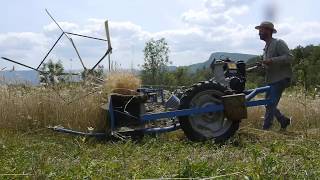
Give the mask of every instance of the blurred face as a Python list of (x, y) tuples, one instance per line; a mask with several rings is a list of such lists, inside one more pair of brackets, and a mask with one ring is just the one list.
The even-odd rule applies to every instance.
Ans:
[(259, 33), (260, 39), (265, 41), (266, 40), (271, 37), (272, 37), (272, 30), (268, 28), (262, 27), (259, 29)]

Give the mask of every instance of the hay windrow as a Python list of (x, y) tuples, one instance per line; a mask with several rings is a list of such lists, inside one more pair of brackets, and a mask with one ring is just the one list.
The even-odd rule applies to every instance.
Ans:
[(104, 85), (103, 90), (103, 92), (104, 96), (105, 96), (115, 91), (118, 93), (130, 95), (134, 92), (135, 92), (137, 88), (141, 87), (141, 79), (132, 73), (126, 72), (112, 72), (106, 76)]

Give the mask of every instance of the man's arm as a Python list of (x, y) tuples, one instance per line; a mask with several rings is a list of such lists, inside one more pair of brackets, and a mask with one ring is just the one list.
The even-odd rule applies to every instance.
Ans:
[(273, 63), (286, 63), (290, 64), (293, 59), (293, 55), (291, 54), (289, 49), (286, 43), (282, 40), (278, 40), (276, 49), (279, 55), (280, 56), (270, 58), (270, 59), (272, 62)]

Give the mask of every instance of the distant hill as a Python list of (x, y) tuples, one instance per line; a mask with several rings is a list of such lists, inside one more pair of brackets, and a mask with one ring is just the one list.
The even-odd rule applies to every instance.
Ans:
[[(189, 68), (191, 72), (194, 72), (198, 69), (200, 69), (204, 67), (209, 67), (213, 60), (214, 59), (224, 59), (228, 57), (229, 58), (232, 60), (237, 61), (241, 60), (245, 62), (252, 58), (257, 57), (257, 55), (248, 54), (236, 53), (218, 52), (214, 52), (216, 53), (212, 53), (207, 61), (200, 63), (196, 63), (185, 67)], [(174, 66), (170, 66), (167, 68), (172, 71), (176, 69), (178, 67)]]
[(0, 71), (0, 83), (3, 82), (4, 82), (8, 84), (22, 84), (38, 85), (39, 83), (39, 76), (38, 72), (31, 70), (26, 70), (22, 71)]
[[(33, 70), (20, 70), (16, 71), (0, 71), (0, 86), (1, 84), (1, 83), (6, 84), (22, 84), (35, 85), (39, 85), (40, 83), (39, 73)], [(77, 82), (81, 80), (81, 77), (79, 76), (71, 76), (68, 78), (71, 78), (71, 81)], [(80, 72), (78, 71), (73, 71), (76, 72)]]

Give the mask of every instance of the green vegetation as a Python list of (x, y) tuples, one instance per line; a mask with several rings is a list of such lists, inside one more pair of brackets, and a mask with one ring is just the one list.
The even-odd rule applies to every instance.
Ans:
[(98, 65), (97, 68), (91, 71), (91, 70), (86, 69), (81, 72), (81, 77), (83, 81), (90, 80), (90, 78), (94, 78), (103, 79), (105, 74), (104, 73), (104, 66), (102, 65)]
[(55, 84), (63, 82), (65, 82), (65, 79), (62, 75), (61, 77), (62, 72), (63, 74), (64, 68), (61, 61), (60, 60), (56, 63), (51, 60), (47, 61), (49, 62), (43, 64), (40, 69), (40, 70), (44, 72), (49, 72), (46, 74), (41, 74), (40, 77), (40, 83), (51, 84)]
[(155, 137), (147, 137), (141, 142), (137, 143), (130, 141), (103, 141), (81, 137), (77, 137), (44, 131), (38, 132), (32, 132), (28, 133), (0, 131), (0, 179), (13, 179), (17, 178), (40, 179), (52, 178), (57, 179), (131, 179), (150, 178), (209, 177), (221, 179), (317, 179), (320, 175), (319, 131), (307, 134), (299, 133), (292, 134), (288, 133), (264, 132), (243, 128), (234, 138), (224, 145), (217, 145), (212, 142), (200, 143), (191, 142), (186, 139), (181, 131)]
[(309, 91), (314, 89), (315, 88), (319, 88), (320, 82), (320, 71), (319, 73), (320, 65), (320, 46), (316, 46), (310, 45), (305, 47), (299, 46), (291, 51), (294, 55), (294, 63), (293, 65), (296, 83), (304, 86)]
[[(292, 65), (293, 69), (294, 76), (293, 81), (293, 85), (305, 87), (306, 91), (311, 92), (315, 91), (315, 88), (319, 89), (320, 85), (320, 71), (319, 73), (320, 65), (320, 46), (309, 45), (305, 47), (299, 46), (291, 50), (294, 56), (294, 60)], [(179, 67), (174, 70), (170, 71), (165, 69), (159, 74), (161, 81), (155, 83), (157, 84), (161, 84), (165, 86), (186, 86), (191, 85), (199, 81), (207, 80), (212, 77), (212, 73), (210, 69), (209, 65), (197, 69), (194, 73), (192, 67)], [(258, 72), (252, 72), (248, 74), (246, 84), (247, 88), (253, 88), (264, 84), (264, 71)], [(247, 64), (251, 65), (262, 59), (260, 55), (252, 58), (247, 61)], [(143, 84), (149, 84), (151, 83), (145, 80), (149, 78), (143, 78)], [(238, 60), (237, 58), (232, 60)], [(210, 62), (205, 62), (208, 64)], [(144, 74), (141, 76), (144, 77)]]
[(143, 69), (141, 75), (142, 79), (145, 84), (149, 84), (156, 85), (160, 84), (163, 82), (163, 78), (162, 73), (166, 72), (166, 68), (169, 62), (169, 47), (165, 39), (161, 38), (162, 39), (156, 40), (152, 39), (147, 42), (143, 52), (144, 52), (144, 63), (142, 66)]

